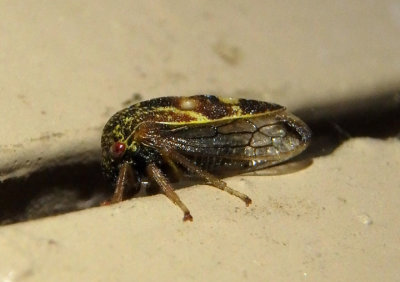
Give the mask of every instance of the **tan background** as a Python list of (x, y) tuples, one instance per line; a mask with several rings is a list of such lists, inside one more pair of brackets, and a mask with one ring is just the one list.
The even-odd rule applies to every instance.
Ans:
[[(398, 94), (382, 95), (400, 89), (400, 5), (398, 1), (309, 1), (305, 2), (247, 1), (102, 1), (85, 2), (47, 1), (1, 1), (0, 6), (0, 180), (27, 175), (41, 168), (99, 160), (99, 140), (104, 122), (138, 92), (144, 98), (171, 95), (188, 95), (204, 93), (261, 99), (282, 104), (293, 110), (311, 110), (316, 115), (323, 115), (326, 107), (344, 104), (350, 110), (364, 104), (366, 108), (376, 99), (390, 105), (400, 103)], [(398, 281), (400, 262), (400, 199), (400, 147), (398, 139), (380, 140), (368, 138), (356, 138), (345, 143), (332, 154), (315, 159), (312, 166), (297, 173), (280, 176), (240, 176), (227, 179), (229, 185), (253, 197), (254, 204), (247, 209), (236, 199), (203, 185), (180, 190), (179, 194), (191, 209), (195, 219), (194, 223), (182, 224), (180, 211), (161, 195), (130, 200), (115, 206), (91, 209), (56, 217), (14, 225), (0, 227), (0, 280), (9, 281), (110, 281), (154, 280), (195, 281), (215, 280), (236, 281)]]

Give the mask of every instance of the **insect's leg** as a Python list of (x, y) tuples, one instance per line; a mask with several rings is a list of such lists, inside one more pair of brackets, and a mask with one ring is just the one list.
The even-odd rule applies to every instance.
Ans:
[(249, 206), (253, 201), (246, 195), (227, 186), (226, 182), (223, 181), (213, 175), (202, 169), (194, 164), (188, 159), (174, 150), (170, 149), (161, 151), (161, 153), (166, 155), (171, 159), (179, 163), (193, 173), (198, 175), (204, 179), (213, 186), (217, 188), (227, 192), (239, 198), (245, 202), (246, 206)]
[(182, 171), (177, 167), (176, 163), (169, 158), (165, 156), (162, 156), (164, 161), (168, 164), (169, 173), (167, 174), (172, 176), (172, 178), (170, 177), (169, 179), (173, 182), (175, 182), (182, 178)]
[(138, 184), (136, 179), (135, 174), (130, 164), (126, 163), (125, 163), (121, 166), (115, 188), (114, 193), (110, 201), (111, 204), (117, 203), (122, 201), (124, 197), (124, 193), (126, 189), (126, 186), (129, 185), (136, 189), (138, 188)]
[(164, 175), (160, 169), (154, 164), (149, 164), (146, 169), (147, 169), (148, 177), (152, 179), (159, 185), (161, 189), (170, 200), (175, 204), (180, 207), (184, 214), (183, 220), (185, 221), (189, 220), (192, 221), (193, 219), (188, 208), (186, 206), (180, 199), (178, 195), (175, 193), (173, 188), (166, 177)]

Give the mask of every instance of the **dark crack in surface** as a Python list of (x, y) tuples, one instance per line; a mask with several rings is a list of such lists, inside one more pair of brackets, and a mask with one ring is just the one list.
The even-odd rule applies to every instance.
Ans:
[(0, 184), (0, 225), (2, 225), (34, 219), (73, 211), (87, 208), (97, 206), (111, 195), (111, 190), (107, 186), (101, 174), (100, 163), (89, 163), (84, 165), (78, 164), (65, 166), (55, 167), (36, 172), (25, 178), (20, 178), (8, 179)]
[[(19, 222), (60, 214), (91, 207), (98, 206), (111, 195), (112, 190), (102, 177), (99, 162), (91, 163), (60, 166), (36, 172), (25, 178), (9, 179), (0, 184), (0, 225), (4, 225)], [(319, 108), (305, 109), (294, 112), (309, 125), (313, 132), (312, 142), (307, 151), (294, 159), (309, 159), (330, 154), (346, 140), (356, 137), (368, 137), (384, 139), (391, 137), (400, 138), (400, 92), (392, 92), (367, 101), (356, 101)]]

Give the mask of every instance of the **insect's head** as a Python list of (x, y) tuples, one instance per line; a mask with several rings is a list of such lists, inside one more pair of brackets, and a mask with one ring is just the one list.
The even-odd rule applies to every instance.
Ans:
[(135, 155), (138, 146), (132, 137), (132, 123), (127, 118), (127, 114), (124, 110), (115, 114), (106, 124), (103, 130), (103, 134), (101, 139), (102, 155), (102, 164), (103, 174), (110, 180), (114, 182), (117, 178), (121, 164), (126, 163), (134, 163)]

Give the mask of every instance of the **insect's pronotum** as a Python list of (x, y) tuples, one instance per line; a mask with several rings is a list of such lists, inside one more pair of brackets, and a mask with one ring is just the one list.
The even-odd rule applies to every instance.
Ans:
[(227, 192), (243, 200), (248, 207), (252, 200), (247, 196), (227, 186), (225, 182), (211, 174), (225, 171), (241, 173), (271, 166), (287, 160), (299, 154), (308, 146), (311, 136), (311, 131), (305, 123), (295, 116), (285, 111), (285, 107), (275, 104), (253, 100), (230, 98), (222, 98), (210, 95), (199, 95), (188, 97), (163, 97), (141, 102), (120, 111), (110, 118), (104, 128), (101, 142), (103, 159), (102, 164), (104, 175), (115, 184), (115, 191), (109, 203), (117, 203), (126, 198), (127, 192), (138, 193), (142, 183), (149, 181), (150, 185), (161, 189), (163, 193), (183, 211), (185, 220), (193, 220), (190, 211), (175, 192), (169, 180), (179, 180), (183, 169), (201, 177), (210, 185)]

